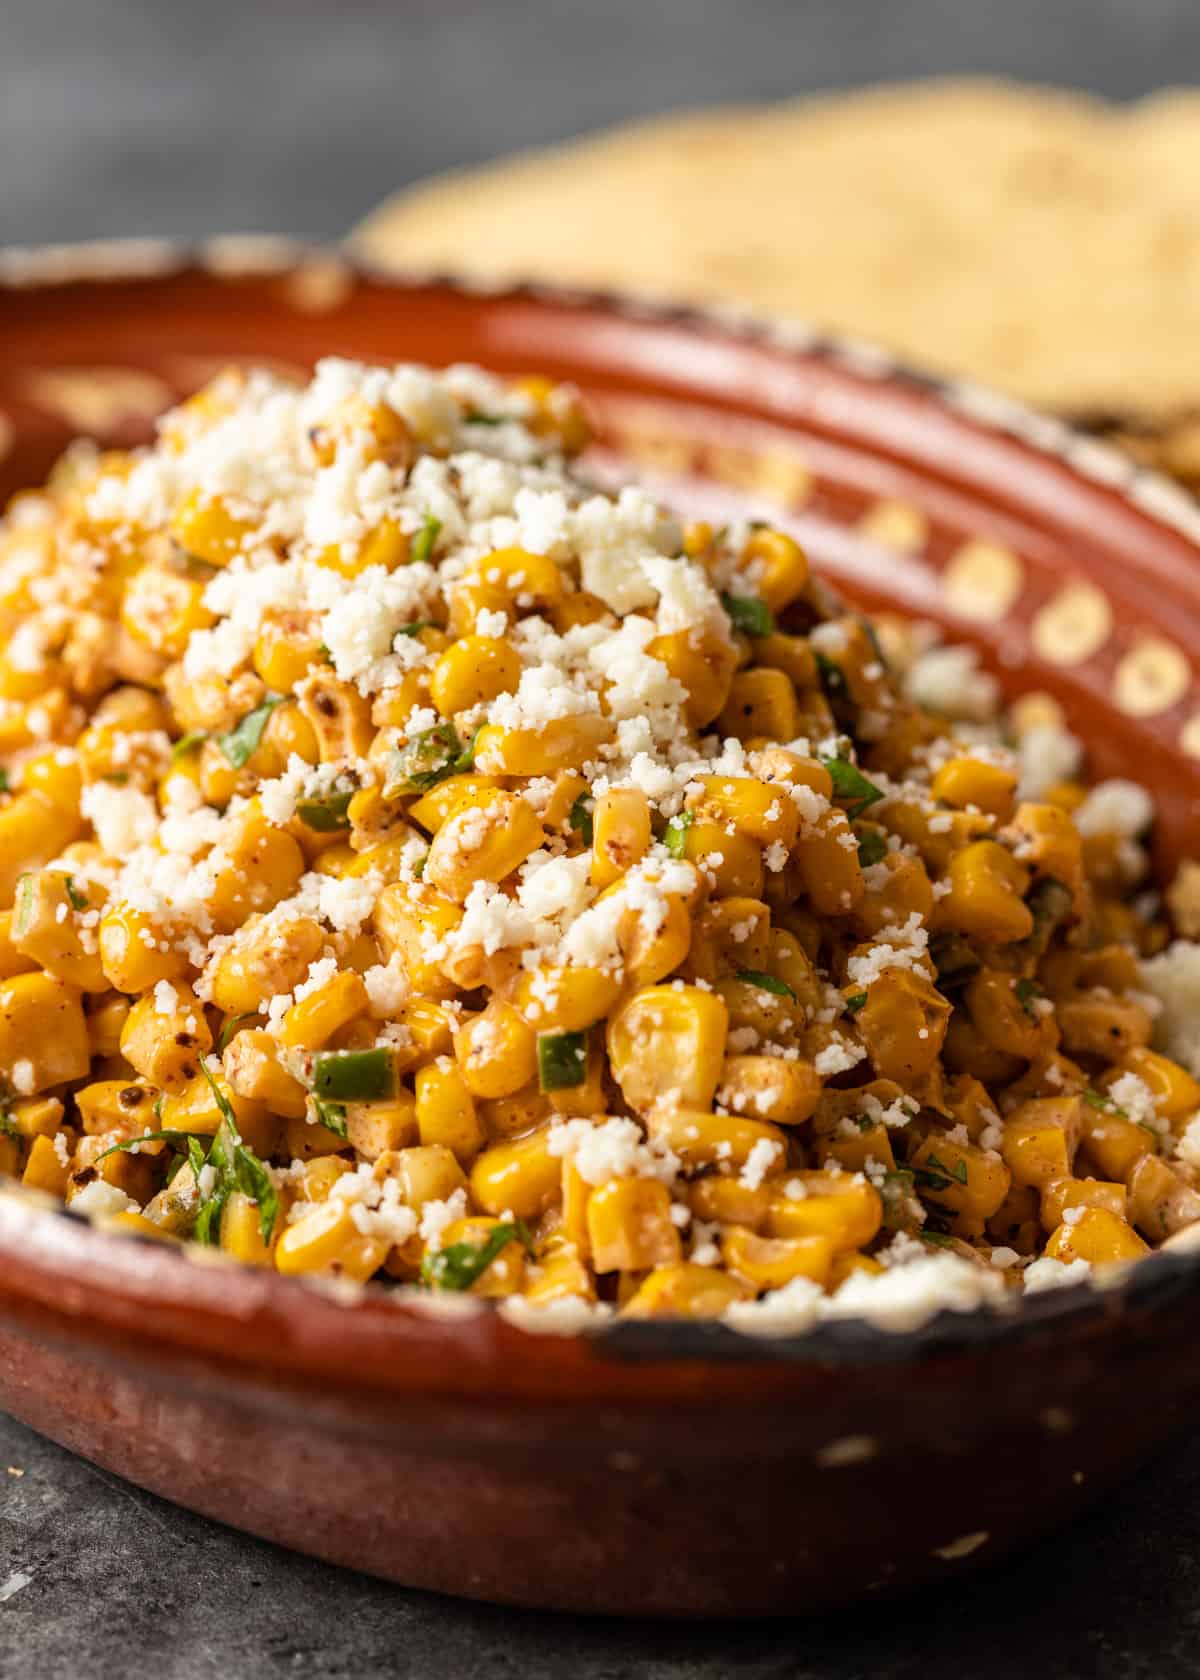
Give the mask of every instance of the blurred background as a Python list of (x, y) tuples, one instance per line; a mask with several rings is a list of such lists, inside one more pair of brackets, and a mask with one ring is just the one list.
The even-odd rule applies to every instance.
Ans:
[(1165, 84), (1193, 81), (1200, 66), (1200, 6), (1193, 0), (493, 0), (192, 0), (0, 0), (0, 243), (28, 243), (131, 234), (264, 230), (336, 237), (394, 188), (426, 174), (648, 113), (716, 101), (772, 99), (877, 80), (973, 71), (1075, 85), (1126, 99)]

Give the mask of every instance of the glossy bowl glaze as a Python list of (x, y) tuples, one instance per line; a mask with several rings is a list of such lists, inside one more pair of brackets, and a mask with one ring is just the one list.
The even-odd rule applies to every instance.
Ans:
[[(1200, 1256), (1160, 1254), (1103, 1291), (1079, 1288), (1031, 1298), (1005, 1314), (949, 1315), (904, 1335), (844, 1321), (792, 1340), (754, 1340), (715, 1326), (629, 1323), (591, 1337), (531, 1335), (472, 1301), (408, 1302), (382, 1290), (342, 1292), (112, 1236), (17, 1192), (0, 1196), (0, 1404), (48, 1435), (153, 1491), (284, 1544), (414, 1585), (504, 1602), (631, 1614), (787, 1613), (962, 1570), (1069, 1516), (1168, 1437), (1200, 1399)], [(0, 494), (37, 481), (74, 434), (125, 444), (147, 434), (153, 414), (232, 359), (303, 367), (322, 354), (480, 364), (574, 379), (598, 420), (597, 473), (639, 473), (679, 507), (702, 514), (767, 513), (798, 533), (819, 568), (866, 605), (930, 617), (976, 645), (1011, 694), (1034, 692), (1087, 740), (1096, 774), (1125, 773), (1150, 785), (1161, 808), (1155, 859), (1164, 874), (1196, 846), (1200, 795), (1200, 518), (1183, 495), (1104, 449), (988, 394), (919, 380), (867, 347), (829, 343), (800, 325), (760, 325), (642, 302), (521, 290), (485, 294), (436, 279), (382, 280), (351, 272), (336, 257), (258, 242), (226, 242), (189, 257), (155, 245), (0, 255)]]

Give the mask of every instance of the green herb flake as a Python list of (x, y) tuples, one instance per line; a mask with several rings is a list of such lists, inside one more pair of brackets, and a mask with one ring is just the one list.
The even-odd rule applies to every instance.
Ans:
[(591, 805), (591, 796), (585, 792), (577, 796), (570, 809), (568, 816), (568, 824), (571, 829), (579, 833), (584, 846), (590, 848), (594, 840), (594, 823)]
[(1035, 1021), (1040, 1018), (1039, 1011), (1034, 1007), (1035, 1001), (1046, 997), (1045, 991), (1031, 978), (1021, 978), (1016, 982), (1015, 995), (1025, 1014)]
[(193, 1230), (194, 1239), (203, 1243), (215, 1243), (218, 1237), (220, 1216), (228, 1196), (237, 1189), (258, 1205), (260, 1233), (264, 1242), (269, 1242), (280, 1213), (279, 1196), (267, 1167), (242, 1140), (234, 1110), (202, 1056), (200, 1067), (214, 1097), (221, 1119), (221, 1124), (212, 1142), (205, 1164), (216, 1168), (217, 1180), (215, 1191), (200, 1207)]
[(367, 1050), (324, 1052), (314, 1056), (312, 1070), (312, 1091), (317, 1101), (339, 1103), (387, 1099), (395, 1095), (396, 1085), (395, 1058), (386, 1046)]
[(69, 874), (64, 877), (64, 885), (67, 898), (72, 910), (79, 913), (89, 908), (89, 900), (85, 892), (76, 887), (73, 876)]
[(464, 416), (464, 423), (477, 426), (498, 427), (508, 422), (510, 416), (503, 414), (492, 414), (481, 411), (469, 411)]
[(739, 595), (724, 592), (719, 599), (733, 627), (745, 635), (755, 638), (765, 637), (773, 633), (775, 626), (773, 614), (765, 602), (757, 596)]
[(208, 738), (206, 732), (199, 730), (193, 730), (183, 735), (173, 743), (170, 752), (170, 762), (175, 763), (199, 749)]
[(1082, 1093), (1083, 1099), (1087, 1105), (1094, 1109), (1123, 1118), (1128, 1119), (1127, 1111), (1118, 1105), (1103, 1093), (1093, 1088), (1089, 1087)]
[(441, 520), (432, 515), (426, 515), (420, 532), (414, 537), (409, 549), (409, 561), (415, 563), (424, 563), (430, 560), (442, 527)]
[(839, 666), (824, 653), (813, 650), (821, 687), (829, 699), (841, 700), (848, 697), (848, 687), (845, 675)]
[(329, 1130), (342, 1140), (348, 1140), (347, 1118), (345, 1104), (325, 1102), (314, 1096), (312, 1100), (316, 1122)]
[(0, 1135), (5, 1135), (19, 1139), (21, 1134), (12, 1116), (8, 1112), (0, 1111)]
[(951, 1247), (954, 1239), (948, 1234), (922, 1229), (916, 1233), (921, 1240), (939, 1247)]
[(353, 797), (354, 790), (329, 793), (319, 798), (299, 800), (296, 806), (296, 815), (305, 826), (315, 833), (332, 833), (349, 829), (348, 807)]
[(844, 1000), (844, 1009), (846, 1014), (854, 1015), (864, 1007), (868, 1000), (868, 994), (865, 990), (851, 995)]
[(389, 798), (411, 793), (423, 793), (449, 777), (469, 770), (473, 767), (476, 744), (480, 730), (476, 730), (469, 742), (464, 745), (453, 724), (446, 722), (419, 733), (390, 755), (389, 777), (383, 793)]
[(538, 1069), (540, 1089), (545, 1092), (577, 1087), (584, 1083), (587, 1075), (588, 1035), (586, 1030), (568, 1032), (539, 1034), (537, 1042)]
[[(166, 1129), (144, 1133), (112, 1145), (95, 1158), (93, 1165), (116, 1153), (138, 1153), (142, 1144), (158, 1141), (166, 1142), (179, 1154), (191, 1157), (193, 1146), (200, 1148), (199, 1139), (211, 1140), (211, 1134)], [(200, 1149), (200, 1165), (204, 1165), (204, 1152)]]
[(285, 696), (269, 695), (259, 706), (244, 716), (232, 731), (216, 736), (217, 745), (233, 768), (239, 770), (244, 767), (260, 745), (268, 722), (272, 713), (283, 701)]
[(488, 1233), (483, 1243), (476, 1245), (469, 1242), (459, 1242), (426, 1255), (421, 1264), (421, 1279), (433, 1288), (463, 1292), (471, 1288), (510, 1242), (517, 1239), (531, 1249), (529, 1233), (521, 1221), (497, 1223)]
[(858, 855), (860, 867), (864, 869), (876, 865), (888, 856), (889, 850), (886, 838), (881, 832), (875, 829), (869, 829), (858, 836)]
[(853, 802), (847, 814), (852, 821), (859, 816), (870, 806), (885, 797), (883, 790), (871, 783), (853, 763), (842, 757), (824, 757), (820, 761), (832, 777), (834, 798)]
[(9, 772), (6, 768), (0, 766), (0, 794), (5, 794), (11, 791), (11, 784)]
[(689, 811), (683, 811), (670, 819), (666, 826), (663, 837), (663, 842), (670, 855), (676, 859), (684, 859), (686, 850), (686, 836), (695, 819), (694, 814)]
[(773, 975), (760, 971), (745, 969), (736, 972), (735, 979), (772, 994), (785, 997), (795, 1001), (796, 995), (791, 987), (783, 980)]
[(436, 627), (432, 621), (417, 621), (403, 626), (397, 631), (397, 635), (413, 638), (417, 637), (423, 630)]

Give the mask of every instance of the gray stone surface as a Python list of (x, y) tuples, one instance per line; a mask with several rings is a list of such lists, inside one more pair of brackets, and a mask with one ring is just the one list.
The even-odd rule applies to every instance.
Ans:
[[(1200, 64), (1200, 9), (1193, 0), (562, 0), (412, 0), (387, 6), (365, 0), (207, 0), (0, 0), (0, 243), (254, 228), (335, 237), (395, 185), (428, 172), (655, 110), (727, 98), (762, 98), (874, 79), (970, 69), (1078, 84), (1123, 97), (1194, 76)], [(973, 1680), (1032, 1671), (1040, 1677), (1163, 1679), (1194, 1674), (1200, 1617), (1200, 1443), (1162, 1460), (1072, 1531), (952, 1590), (812, 1621), (748, 1626), (655, 1627), (513, 1613), (403, 1592), (283, 1553), (130, 1489), (0, 1417), (0, 1595), (1, 1680), (223, 1680), (392, 1675), (419, 1680), (624, 1680), (784, 1680)]]
[(1041, 1680), (1179, 1680), (1195, 1674), (1200, 1614), (1200, 1445), (1160, 1460), (1088, 1518), (1010, 1561), (948, 1588), (817, 1618), (739, 1625), (625, 1623), (503, 1610), (408, 1592), (292, 1555), (166, 1505), (0, 1418), (0, 1595), (0, 1675), (6, 1680), (239, 1680), (367, 1680), (386, 1675), (402, 1680), (797, 1680), (984, 1680), (1033, 1672)]

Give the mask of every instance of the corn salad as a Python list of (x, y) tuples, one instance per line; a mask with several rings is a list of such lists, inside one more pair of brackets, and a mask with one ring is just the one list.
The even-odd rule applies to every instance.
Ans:
[[(989, 681), (958, 649), (912, 653), (836, 601), (790, 536), (765, 524), (681, 525), (638, 488), (601, 494), (572, 463), (588, 436), (575, 394), (535, 378), (506, 386), (477, 369), (371, 368), (329, 360), (306, 387), (231, 371), (166, 417), (150, 450), (69, 453), (44, 491), (16, 496), (0, 526), (0, 1171), (119, 1231), (216, 1248), (251, 1266), (503, 1299), (510, 1310), (724, 1318), (748, 1328), (899, 1303), (965, 1306), (1075, 1278), (1145, 1253), (1200, 1217), (1200, 1082), (1157, 1041), (1153, 970), (1169, 934), (1143, 884), (1146, 795), (1122, 782), (1086, 790), (1062, 732), (1053, 765), (985, 722)], [(918, 700), (939, 658), (950, 721)]]

